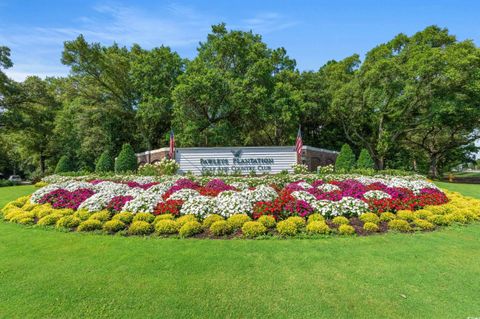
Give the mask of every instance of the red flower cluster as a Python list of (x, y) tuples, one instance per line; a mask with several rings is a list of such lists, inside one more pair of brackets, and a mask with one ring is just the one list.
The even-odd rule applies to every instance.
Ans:
[(180, 214), (180, 210), (183, 204), (183, 200), (166, 200), (168, 201), (158, 203), (154, 210), (153, 214), (156, 215), (167, 214), (171, 214), (175, 216), (177, 216)]
[(428, 194), (423, 194), (415, 196), (405, 198), (389, 199), (376, 199), (368, 200), (367, 202), (369, 205), (371, 211), (379, 213), (386, 212), (395, 212), (399, 210), (415, 210), (420, 209), (428, 205), (439, 205), (447, 203), (448, 199), (445, 194), (439, 192)]
[(258, 202), (254, 205), (252, 217), (256, 219), (263, 215), (272, 215), (276, 219), (282, 219), (292, 215), (292, 210), (286, 208), (291, 207), (296, 207), (295, 203), (296, 199), (291, 195), (290, 191), (286, 190), (280, 192), (278, 197), (273, 201)]

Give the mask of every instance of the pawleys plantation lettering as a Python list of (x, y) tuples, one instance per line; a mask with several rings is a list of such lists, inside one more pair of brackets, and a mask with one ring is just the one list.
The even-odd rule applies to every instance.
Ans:
[(247, 174), (254, 172), (259, 174), (270, 173), (277, 173), (283, 170), (291, 170), (291, 166), (296, 163), (296, 154), (293, 147), (248, 147), (240, 148), (216, 147), (214, 148), (180, 148), (176, 150), (175, 158), (180, 166), (180, 171), (184, 173), (189, 171), (195, 174), (231, 174), (235, 173), (242, 174)]

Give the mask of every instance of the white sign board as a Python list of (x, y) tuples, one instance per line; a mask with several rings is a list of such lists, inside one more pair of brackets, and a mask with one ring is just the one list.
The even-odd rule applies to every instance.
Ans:
[(296, 163), (296, 153), (294, 147), (223, 147), (201, 148), (180, 148), (176, 149), (175, 158), (180, 166), (180, 173), (185, 173), (190, 172), (197, 175), (209, 173), (216, 174), (231, 174), (235, 173), (248, 174), (253, 171), (257, 174), (278, 173), (284, 170), (292, 171), (291, 166)]

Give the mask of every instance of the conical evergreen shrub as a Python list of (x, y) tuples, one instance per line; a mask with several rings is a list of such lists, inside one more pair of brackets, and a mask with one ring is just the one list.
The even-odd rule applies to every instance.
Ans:
[(354, 168), (355, 164), (356, 161), (355, 156), (351, 148), (348, 144), (344, 144), (341, 149), (340, 153), (337, 158), (336, 161), (335, 166), (335, 170), (339, 172), (347, 172)]
[(55, 173), (59, 173), (70, 172), (74, 171), (74, 166), (72, 161), (70, 157), (66, 155), (63, 155), (58, 162), (55, 169)]
[(115, 172), (120, 173), (128, 172), (132, 172), (136, 171), (137, 167), (137, 158), (133, 149), (131, 145), (129, 144), (124, 144), (121, 151), (118, 156), (115, 162)]
[(369, 153), (366, 149), (362, 149), (358, 158), (357, 162), (356, 167), (360, 169), (374, 169), (374, 162)]
[(95, 172), (100, 173), (112, 172), (114, 169), (114, 160), (111, 156), (109, 151), (104, 151), (101, 155), (97, 161), (95, 169)]

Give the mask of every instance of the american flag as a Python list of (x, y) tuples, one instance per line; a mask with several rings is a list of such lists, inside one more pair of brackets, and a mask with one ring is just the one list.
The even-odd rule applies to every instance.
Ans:
[(169, 153), (170, 160), (171, 159), (175, 158), (174, 157), (175, 141), (173, 128), (170, 133)]
[(300, 163), (301, 163), (302, 150), (303, 144), (301, 132), (301, 128), (299, 127), (297, 135), (295, 149), (296, 149), (297, 157), (297, 162)]

